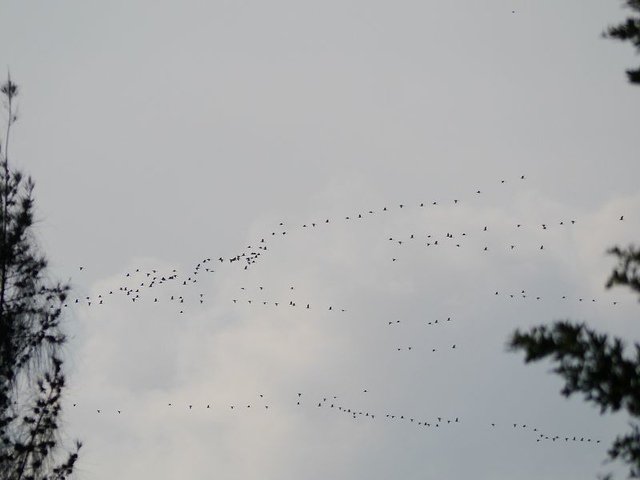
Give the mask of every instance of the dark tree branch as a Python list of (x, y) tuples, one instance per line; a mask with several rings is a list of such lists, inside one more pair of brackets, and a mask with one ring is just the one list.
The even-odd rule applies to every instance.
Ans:
[[(622, 41), (628, 41), (633, 45), (638, 53), (640, 53), (640, 16), (636, 17), (628, 17), (624, 22), (617, 25), (609, 27), (603, 34), (604, 37), (616, 39)], [(626, 71), (629, 82), (633, 84), (640, 84), (640, 68)], [(640, 14), (640, 1), (636, 0), (625, 0), (626, 7)]]

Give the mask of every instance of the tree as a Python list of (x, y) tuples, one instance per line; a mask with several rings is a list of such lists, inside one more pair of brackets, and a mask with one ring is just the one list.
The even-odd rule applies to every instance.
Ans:
[[(628, 17), (625, 22), (609, 28), (603, 34), (604, 37), (617, 39), (623, 41), (630, 41), (635, 47), (640, 54), (640, 16), (636, 17)], [(640, 84), (640, 68), (626, 71), (629, 81), (634, 84)], [(625, 0), (625, 5), (632, 10), (640, 14), (640, 0)]]
[[(632, 418), (631, 431), (616, 438), (607, 453), (611, 460), (620, 459), (630, 466), (630, 478), (640, 478), (640, 344), (635, 343), (632, 356), (625, 354), (625, 343), (620, 339), (596, 332), (585, 324), (564, 320), (554, 322), (551, 326), (537, 326), (524, 333), (517, 329), (508, 342), (508, 348), (513, 351), (524, 350), (526, 363), (550, 358), (556, 366), (553, 370), (566, 381), (561, 393), (567, 397), (575, 393), (582, 393), (587, 401), (599, 406), (601, 414), (610, 411), (614, 412), (624, 409)], [(631, 246), (626, 249), (612, 248), (607, 252), (617, 257), (618, 262), (606, 284), (607, 289), (618, 285), (627, 286), (640, 295), (640, 249)]]
[[(630, 432), (617, 436), (607, 453), (611, 460), (619, 459), (630, 466), (629, 478), (640, 478), (640, 344), (634, 342), (634, 353), (630, 356), (625, 354), (625, 345), (622, 339), (596, 332), (585, 324), (561, 319), (550, 326), (543, 325), (534, 327), (527, 332), (514, 331), (507, 343), (509, 351), (525, 351), (525, 364), (548, 358), (557, 366), (552, 370), (566, 381), (561, 394), (568, 397), (575, 393), (582, 393), (585, 400), (598, 406), (601, 414), (618, 411), (624, 409), (631, 417)], [(640, 248), (630, 246), (625, 249), (614, 247), (607, 252), (617, 258), (618, 262), (606, 284), (606, 288), (624, 285), (640, 295)], [(607, 29), (602, 36), (631, 42), (640, 53), (640, 16), (627, 18), (625, 22)], [(626, 71), (630, 83), (640, 84), (640, 68)], [(640, 14), (640, 0), (625, 0), (625, 6)]]
[(4, 144), (0, 147), (0, 480), (42, 480), (65, 479), (72, 473), (81, 444), (77, 442), (74, 450), (62, 455), (58, 431), (62, 392), (65, 385), (61, 355), (65, 337), (60, 328), (61, 309), (69, 287), (60, 283), (50, 284), (45, 277), (47, 262), (45, 257), (39, 253), (32, 230), (34, 201), (33, 196), (34, 184), (30, 177), (25, 179), (21, 172), (9, 166), (9, 140), (12, 127), (16, 121), (15, 105), (18, 89), (9, 76), (7, 80), (0, 88), (8, 115)]

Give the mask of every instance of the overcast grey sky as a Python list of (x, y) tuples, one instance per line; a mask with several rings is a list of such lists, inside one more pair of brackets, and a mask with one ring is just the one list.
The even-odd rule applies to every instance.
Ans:
[(613, 265), (605, 248), (636, 241), (639, 229), (638, 88), (627, 85), (624, 69), (638, 64), (631, 47), (599, 37), (604, 28), (625, 18), (618, 0), (558, 0), (257, 2), (253, 1), (0, 1), (0, 67), (9, 69), (21, 89), (11, 160), (36, 178), (40, 242), (51, 261), (51, 277), (71, 280), (74, 290), (67, 312), (69, 386), (65, 405), (66, 435), (85, 442), (76, 475), (83, 479), (461, 479), (585, 479), (620, 467), (602, 464), (611, 440), (627, 426), (624, 416), (602, 417), (579, 398), (563, 399), (549, 365), (524, 366), (521, 356), (505, 352), (505, 340), (512, 330), (561, 318), (579, 319), (633, 341), (638, 338), (636, 299), (622, 290), (605, 291), (604, 282)]

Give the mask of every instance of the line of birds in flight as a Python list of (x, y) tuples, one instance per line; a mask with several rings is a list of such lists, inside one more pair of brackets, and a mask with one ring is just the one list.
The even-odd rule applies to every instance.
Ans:
[[(256, 262), (263, 252), (267, 251), (267, 235), (261, 238), (257, 243), (257, 250), (252, 245), (248, 245), (244, 251), (227, 258), (219, 257), (215, 262), (210, 256), (197, 263), (189, 275), (180, 275), (176, 269), (163, 274), (156, 268), (142, 273), (138, 267), (134, 272), (126, 272), (122, 277), (131, 284), (121, 286), (115, 293), (121, 293), (134, 303), (140, 301), (144, 292), (151, 288), (158, 287), (164, 284), (172, 284), (179, 287), (186, 287), (198, 283), (198, 274), (212, 274), (216, 271), (213, 267), (213, 262), (222, 264), (239, 262), (244, 265), (245, 270)], [(413, 233), (401, 237), (393, 236), (387, 237), (398, 246), (409, 244), (411, 240), (416, 240), (422, 238), (427, 246), (445, 245), (449, 241), (457, 247), (461, 247), (460, 238), (471, 238), (471, 234), (467, 232), (457, 234), (446, 232), (442, 235), (429, 234), (419, 235)], [(87, 306), (104, 304), (108, 294), (113, 296), (114, 290), (100, 294), (93, 298), (87, 296), (83, 299), (77, 298), (71, 303), (65, 303), (64, 308), (81, 302)], [(297, 227), (288, 227), (288, 230), (282, 230), (281, 234), (284, 235), (292, 229), (311, 229), (333, 222), (329, 217), (321, 221), (307, 222)], [(358, 214), (344, 216), (346, 221), (365, 218), (376, 213), (376, 210), (370, 209)], [(414, 206), (418, 208), (429, 206), (443, 205), (434, 200), (430, 203), (422, 202)], [(559, 226), (576, 224), (576, 219), (556, 221)], [(548, 223), (535, 224), (538, 229), (547, 230), (553, 225)], [(184, 295), (173, 295), (172, 301), (178, 299), (178, 303), (184, 303)], [(477, 248), (481, 251), (489, 251), (489, 245), (484, 243)], [(401, 210), (406, 209), (412, 205), (401, 203), (396, 207)], [(516, 244), (506, 244), (507, 251), (516, 249)], [(153, 296), (153, 302), (158, 303), (162, 301), (161, 296)], [(391, 207), (383, 206), (381, 212), (391, 212)], [(200, 293), (198, 303), (204, 303), (204, 293)], [(459, 199), (453, 198), (453, 205), (458, 205), (462, 203)], [(522, 223), (517, 223), (514, 228), (519, 229), (526, 225)], [(481, 232), (489, 231), (489, 225), (481, 227)], [(395, 262), (399, 260), (399, 256), (393, 256), (390, 261)], [(286, 229), (285, 222), (281, 221), (278, 226)], [(544, 250), (544, 244), (541, 244), (537, 249)], [(482, 191), (477, 189), (475, 195), (480, 195)], [(274, 236), (278, 233), (273, 230), (270, 236)], [(619, 220), (624, 221), (624, 215), (620, 215)], [(140, 280), (141, 274), (143, 281), (138, 284), (136, 280)], [(83, 271), (85, 266), (80, 266), (78, 270)], [(524, 180), (525, 176), (521, 175), (519, 180)], [(270, 301), (273, 305), (281, 302)], [(180, 309), (180, 314), (184, 313), (184, 309)], [(507, 180), (500, 180), (501, 185)], [(262, 303), (269, 301), (262, 299)]]
[[(307, 397), (301, 391), (294, 395), (296, 405), (295, 408), (301, 408), (308, 405), (317, 408), (324, 408), (346, 416), (354, 420), (363, 419), (373, 420), (380, 419), (391, 422), (403, 423), (417, 427), (436, 429), (447, 426), (452, 427), (463, 423), (459, 416), (444, 417), (435, 415), (428, 417), (388, 412), (384, 414), (380, 414), (360, 408), (343, 405), (337, 396), (329, 396), (319, 397), (314, 400), (305, 401)], [(522, 423), (502, 424), (492, 422), (487, 424), (487, 428), (499, 430), (503, 428), (526, 431), (533, 434), (536, 442), (552, 441), (584, 443), (598, 444), (602, 441), (585, 435), (563, 434), (549, 434), (534, 426)], [(262, 410), (268, 412), (272, 405), (268, 403), (263, 394), (257, 394), (258, 403), (254, 402), (246, 404), (235, 403), (219, 408), (232, 412), (237, 412), (245, 410)], [(208, 403), (199, 405), (187, 404), (181, 406), (169, 401), (166, 408), (182, 408), (189, 412), (201, 410), (214, 410), (218, 409), (218, 404)], [(125, 411), (121, 409), (114, 409), (106, 410), (102, 409), (95, 409), (96, 414), (111, 413), (121, 416)], [(73, 408), (78, 407), (79, 403), (72, 403)], [(367, 394), (367, 389), (363, 389), (363, 393)], [(293, 400), (289, 406), (293, 407)]]
[[(227, 261), (230, 263), (239, 262), (244, 265), (246, 271), (250, 265), (254, 264), (259, 256), (268, 249), (266, 239), (270, 236), (266, 233), (260, 240), (256, 242), (258, 252), (252, 245), (248, 245), (242, 252), (226, 257), (221, 256), (217, 259), (222, 265)], [(199, 272), (200, 268), (205, 264), (212, 261), (212, 257), (208, 257), (201, 260), (194, 268), (188, 279), (183, 281), (184, 286), (187, 282), (198, 283), (195, 277)], [(314, 228), (323, 224), (329, 224), (331, 220), (327, 219), (310, 222), (302, 223), (300, 228)], [(353, 218), (364, 219), (367, 213), (357, 213), (359, 214), (345, 216), (346, 221)], [(286, 235), (287, 231), (280, 228), (278, 233), (275, 228), (270, 234), (272, 237), (278, 235)], [(152, 272), (146, 272), (148, 277), (153, 273), (154, 275), (158, 273), (157, 269), (152, 269)], [(390, 211), (390, 207), (385, 206), (381, 209), (384, 213)], [(286, 228), (285, 221), (280, 221), (278, 227)], [(205, 267), (204, 272), (214, 272), (213, 268)], [(403, 209), (409, 205), (404, 204), (398, 204), (398, 208)], [(374, 214), (375, 210), (365, 210), (370, 215)], [(437, 201), (432, 201), (431, 206), (439, 205)], [(427, 203), (421, 202), (418, 207), (424, 207)], [(459, 199), (453, 199), (454, 204), (459, 204)], [(85, 270), (85, 266), (81, 265), (79, 271)], [(522, 175), (519, 179), (524, 180), (526, 176)], [(177, 275), (177, 271), (174, 269), (172, 274)], [(128, 277), (132, 274), (127, 273), (123, 276)], [(500, 183), (504, 184), (507, 180), (501, 180)], [(482, 193), (478, 189), (475, 194)], [(158, 280), (157, 276), (152, 280)], [(135, 273), (139, 272), (138, 268)], [(167, 275), (164, 279), (168, 279)]]
[[(347, 312), (346, 308), (340, 307), (335, 307), (332, 305), (328, 305), (318, 306), (307, 301), (303, 301), (301, 302), (295, 299), (289, 299), (287, 303), (280, 301), (269, 300), (261, 299), (257, 300), (252, 298), (233, 298), (232, 300), (233, 304), (244, 303), (251, 305), (260, 305), (267, 306), (272, 305), (276, 307), (282, 305), (290, 307), (300, 307), (306, 310), (319, 309), (327, 311), (340, 312)], [(256, 291), (261, 293), (264, 291), (264, 287), (260, 285), (256, 287)], [(241, 292), (247, 293), (247, 287), (240, 287)], [(290, 286), (288, 290), (292, 291), (294, 290), (294, 286)]]
[[(494, 296), (499, 296), (503, 298), (507, 298), (519, 300), (520, 299), (527, 299), (538, 301), (543, 301), (549, 298), (538, 295), (527, 294), (524, 289), (517, 293), (501, 293), (498, 291), (494, 291)], [(599, 302), (597, 298), (592, 298), (590, 299), (582, 297), (571, 297), (571, 298), (566, 295), (562, 295), (557, 297), (551, 297), (562, 300), (575, 301), (579, 303), (582, 302), (591, 304)], [(616, 306), (620, 303), (616, 300), (617, 301), (611, 301), (611, 306)]]

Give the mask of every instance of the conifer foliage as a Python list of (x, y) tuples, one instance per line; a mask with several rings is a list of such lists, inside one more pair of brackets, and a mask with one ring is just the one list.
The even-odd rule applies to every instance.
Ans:
[[(515, 331), (508, 340), (507, 346), (510, 351), (524, 351), (526, 363), (549, 359), (556, 365), (553, 371), (564, 379), (565, 384), (560, 393), (568, 397), (575, 393), (582, 393), (585, 400), (598, 406), (601, 413), (625, 410), (631, 419), (629, 432), (616, 437), (608, 452), (610, 460), (621, 460), (629, 465), (629, 478), (640, 478), (640, 343), (634, 343), (632, 355), (625, 355), (625, 345), (622, 339), (596, 332), (585, 324), (567, 320), (558, 320), (549, 326), (545, 325), (533, 327), (527, 332)], [(628, 248), (613, 247), (607, 252), (617, 258), (618, 262), (606, 284), (607, 288), (624, 285), (640, 295), (640, 247), (629, 246)], [(640, 0), (625, 0), (624, 4), (639, 16), (629, 17), (621, 24), (610, 27), (603, 33), (604, 37), (630, 42), (640, 54)], [(630, 83), (640, 85), (640, 68), (626, 71)]]
[(60, 426), (61, 398), (65, 383), (60, 352), (66, 339), (60, 328), (61, 308), (70, 287), (59, 283), (51, 284), (46, 277), (47, 260), (38, 250), (32, 230), (34, 201), (33, 196), (34, 183), (9, 164), (9, 142), (11, 130), (17, 119), (14, 106), (19, 89), (9, 76), (0, 88), (8, 116), (3, 140), (0, 149), (0, 471), (0, 480), (51, 480), (68, 478), (73, 471), (81, 444), (77, 442), (72, 452), (61, 452)]
[[(640, 344), (634, 343), (633, 354), (625, 354), (625, 345), (622, 339), (596, 332), (585, 324), (563, 320), (554, 322), (551, 326), (542, 325), (534, 327), (527, 332), (516, 331), (508, 341), (508, 348), (514, 351), (525, 351), (525, 363), (533, 362), (548, 358), (556, 365), (553, 371), (564, 379), (565, 384), (560, 393), (567, 397), (575, 393), (582, 393), (585, 399), (599, 407), (601, 413), (625, 410), (631, 418), (631, 432), (617, 436), (608, 452), (610, 459), (623, 461), (630, 466), (629, 478), (640, 478)], [(628, 287), (640, 295), (640, 249), (632, 246), (625, 249), (614, 247), (608, 251), (619, 260), (606, 284), (607, 288), (619, 285)]]
[[(604, 37), (617, 39), (623, 41), (628, 41), (632, 43), (639, 54), (640, 52), (640, 0), (625, 0), (625, 5), (639, 15), (632, 17), (628, 17), (623, 23), (610, 27), (603, 33)], [(640, 84), (640, 68), (632, 69), (626, 71), (629, 82), (635, 84)]]

